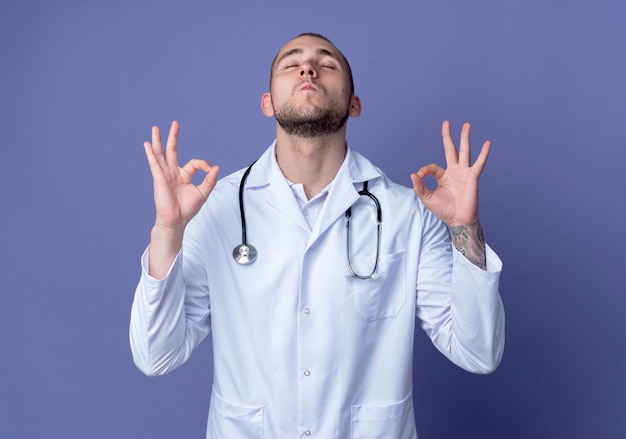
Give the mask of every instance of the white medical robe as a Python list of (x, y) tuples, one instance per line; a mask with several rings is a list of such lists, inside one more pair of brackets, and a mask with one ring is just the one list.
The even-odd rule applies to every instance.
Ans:
[[(415, 322), (425, 330), (436, 347), (454, 363), (470, 372), (489, 373), (499, 364), (504, 346), (504, 312), (498, 289), (501, 261), (487, 246), (487, 272), (479, 269), (453, 249), (447, 227), (420, 203), (412, 189), (393, 183), (357, 151), (348, 148), (346, 158), (330, 187), (315, 223), (310, 227), (287, 181), (277, 166), (273, 144), (254, 165), (245, 185), (244, 198), (248, 241), (258, 249), (258, 259), (250, 265), (237, 265), (232, 256), (233, 248), (242, 241), (238, 192), (243, 170), (221, 179), (202, 208), (186, 229), (183, 246), (165, 279), (157, 280), (147, 274), (147, 251), (142, 258), (143, 271), (133, 302), (130, 330), (131, 347), (136, 365), (147, 375), (161, 375), (184, 363), (198, 344), (211, 332), (213, 342), (214, 376), (207, 430), (207, 439), (352, 438), (416, 439), (412, 395), (413, 345)], [(378, 199), (382, 209), (382, 232), (377, 273), (373, 279), (363, 280), (348, 277), (345, 211), (354, 204), (351, 231), (351, 257), (355, 271), (367, 274), (375, 264), (376, 246), (375, 212), (371, 200), (357, 195), (366, 180), (370, 190)]]

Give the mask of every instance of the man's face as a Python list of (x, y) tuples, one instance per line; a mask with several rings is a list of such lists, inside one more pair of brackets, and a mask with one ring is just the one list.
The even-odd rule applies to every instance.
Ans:
[(262, 101), (264, 113), (269, 116), (274, 115), (278, 123), (287, 133), (301, 137), (313, 137), (335, 133), (344, 125), (349, 115), (356, 115), (352, 106), (354, 98), (350, 89), (349, 74), (347, 66), (340, 52), (331, 44), (323, 39), (311, 36), (302, 36), (290, 41), (280, 51), (272, 68), (271, 92)]

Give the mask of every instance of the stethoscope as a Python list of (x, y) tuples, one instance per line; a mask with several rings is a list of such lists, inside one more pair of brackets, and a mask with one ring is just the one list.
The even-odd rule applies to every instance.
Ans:
[[(365, 275), (361, 275), (356, 272), (353, 267), (350, 255), (351, 251), (350, 230), (350, 222), (352, 215), (352, 207), (348, 208), (345, 213), (346, 219), (346, 236), (347, 258), (348, 267), (350, 271), (350, 276), (357, 279), (372, 279), (378, 267), (380, 248), (382, 217), (382, 211), (378, 199), (368, 189), (368, 181), (364, 181), (362, 190), (358, 192), (359, 196), (367, 196), (373, 201), (376, 207), (377, 238), (376, 255), (374, 265), (369, 274)], [(243, 175), (239, 187), (239, 202), (242, 232), (242, 243), (236, 246), (233, 250), (233, 257), (236, 262), (242, 265), (252, 264), (256, 259), (258, 253), (255, 247), (247, 242), (245, 213), (243, 197), (245, 182), (253, 166), (257, 162), (253, 162), (246, 170)]]

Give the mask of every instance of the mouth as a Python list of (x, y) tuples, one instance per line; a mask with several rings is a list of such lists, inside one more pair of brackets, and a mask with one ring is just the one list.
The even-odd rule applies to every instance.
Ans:
[(316, 87), (312, 84), (310, 83), (306, 83), (301, 87), (300, 86), (299, 91), (318, 91)]

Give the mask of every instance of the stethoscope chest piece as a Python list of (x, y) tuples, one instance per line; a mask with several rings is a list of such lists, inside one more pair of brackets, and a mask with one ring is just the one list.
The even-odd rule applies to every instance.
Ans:
[(233, 253), (233, 257), (236, 262), (243, 265), (249, 264), (255, 261), (257, 256), (257, 251), (255, 247), (251, 245), (247, 244), (240, 244), (234, 248)]
[[(347, 262), (352, 277), (359, 279), (372, 279), (377, 271), (380, 251), (382, 213), (380, 204), (378, 200), (368, 189), (368, 181), (363, 182), (363, 190), (358, 192), (359, 196), (367, 196), (372, 200), (376, 207), (377, 219), (376, 217), (377, 230), (376, 255), (374, 265), (370, 273), (366, 275), (357, 274), (352, 265), (351, 254), (350, 220), (352, 216), (352, 208), (346, 209), (346, 234)], [(246, 222), (244, 207), (244, 187), (246, 179), (250, 172), (254, 163), (246, 169), (243, 175), (239, 187), (239, 203), (241, 220), (242, 236), (242, 243), (236, 246), (232, 252), (234, 260), (241, 265), (245, 265), (253, 263), (257, 257), (257, 251), (255, 247), (247, 243)]]
[(244, 185), (247, 177), (251, 170), (254, 163), (251, 164), (243, 174), (239, 188), (239, 203), (241, 220), (242, 234), (242, 243), (236, 246), (233, 250), (233, 258), (238, 264), (245, 265), (253, 263), (256, 259), (257, 255), (257, 251), (255, 247), (247, 243), (246, 230), (246, 226), (243, 197)]

